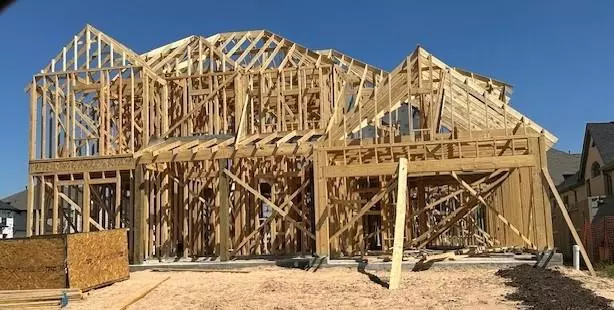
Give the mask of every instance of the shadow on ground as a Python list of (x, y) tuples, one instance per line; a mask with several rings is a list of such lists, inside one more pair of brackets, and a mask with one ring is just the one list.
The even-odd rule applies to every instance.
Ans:
[(326, 258), (324, 257), (314, 257), (310, 258), (303, 258), (281, 259), (275, 260), (275, 264), (280, 267), (287, 268), (300, 269), (302, 270), (316, 272), (321, 266), (324, 262)]
[(423, 259), (416, 262), (412, 269), (413, 272), (416, 272), (425, 271), (431, 268), (435, 262), (436, 261), (427, 261)]
[(363, 261), (358, 261), (358, 265), (357, 268), (358, 272), (362, 274), (367, 275), (370, 280), (375, 283), (385, 288), (389, 288), (389, 283), (384, 281), (380, 278), (374, 274), (370, 273), (365, 270), (367, 263), (366, 261), (362, 260)]
[(520, 302), (522, 306), (532, 309), (585, 309), (589, 310), (596, 309), (614, 309), (610, 306), (611, 300), (598, 296), (592, 291), (583, 287), (581, 282), (567, 277), (563, 275), (557, 270), (534, 268), (529, 265), (520, 265), (506, 269), (501, 269), (495, 274), (509, 280), (505, 284), (516, 288), (516, 290), (505, 297), (509, 300)]

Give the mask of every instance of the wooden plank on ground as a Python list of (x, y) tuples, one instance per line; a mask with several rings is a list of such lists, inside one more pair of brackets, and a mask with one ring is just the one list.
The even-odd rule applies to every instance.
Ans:
[(123, 310), (128, 309), (131, 305), (135, 303), (144, 297), (163, 283), (169, 279), (170, 279), (170, 275), (162, 280), (146, 288), (139, 292), (136, 296), (132, 297), (122, 304), (122, 306), (118, 309)]

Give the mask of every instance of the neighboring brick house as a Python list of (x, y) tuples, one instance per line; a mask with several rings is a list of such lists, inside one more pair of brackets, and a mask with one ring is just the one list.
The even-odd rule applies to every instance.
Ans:
[(27, 204), (27, 191), (25, 190), (0, 199), (0, 239), (11, 238), (18, 238), (25, 237), (25, 223)]
[[(614, 168), (614, 122), (608, 123), (588, 123), (586, 127), (582, 153), (574, 173), (570, 171), (563, 171), (561, 182), (557, 184), (557, 189), (581, 238), (593, 260), (609, 259), (608, 251), (609, 243), (603, 239), (606, 232), (598, 228), (604, 225), (604, 221), (610, 218), (614, 221), (614, 201), (612, 180)], [(568, 258), (571, 254), (571, 248), (574, 242), (560, 212), (553, 212), (553, 229), (555, 245)], [(549, 170), (556, 170), (551, 162), (549, 157)], [(614, 235), (612, 239), (612, 248), (614, 248)]]

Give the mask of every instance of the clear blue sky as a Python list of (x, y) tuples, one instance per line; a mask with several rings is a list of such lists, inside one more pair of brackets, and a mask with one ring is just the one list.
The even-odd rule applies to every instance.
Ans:
[[(226, 1), (33, 1), (19, 0), (0, 15), (0, 116), (0, 139), (3, 149), (0, 153), (0, 197), (24, 188), (27, 179), (28, 99), (23, 90), (25, 84), (88, 22), (136, 51), (141, 52), (192, 34), (209, 35), (219, 32), (266, 28), (313, 49), (333, 48), (388, 70), (397, 65), (418, 43), (449, 64), (509, 82), (515, 87), (512, 102), (513, 106), (558, 136), (558, 149), (580, 152), (585, 122), (614, 121), (614, 1), (513, 1), (436, 1), (253, 1), (242, 3), (238, 0)], [(216, 2), (214, 7), (206, 6), (210, 2)]]

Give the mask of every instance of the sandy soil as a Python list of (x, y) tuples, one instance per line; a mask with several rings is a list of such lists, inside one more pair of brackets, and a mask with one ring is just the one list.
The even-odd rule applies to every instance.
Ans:
[(168, 280), (128, 309), (362, 309), (380, 307), (391, 309), (492, 309), (516, 309), (516, 303), (505, 300), (505, 295), (514, 289), (503, 284), (505, 280), (495, 275), (496, 269), (473, 268), (440, 270), (430, 270), (419, 272), (404, 272), (401, 289), (391, 292), (380, 284), (388, 282), (388, 272), (361, 273), (354, 269), (340, 268), (322, 268), (315, 272), (295, 269), (285, 269), (277, 267), (261, 267), (244, 269), (250, 273), (155, 272), (145, 271), (131, 273), (131, 279), (108, 287), (92, 291), (84, 302), (72, 305), (71, 309), (118, 309), (126, 302), (140, 293), (144, 288), (169, 276)]
[[(519, 291), (505, 283), (510, 280), (495, 275), (497, 269), (481, 268), (461, 268), (435, 269), (419, 272), (404, 272), (401, 289), (393, 292), (384, 287), (388, 281), (388, 272), (370, 272), (362, 273), (354, 269), (340, 268), (321, 268), (317, 272), (275, 267), (241, 268), (248, 273), (160, 272), (143, 271), (131, 273), (131, 279), (110, 286), (89, 292), (84, 302), (70, 305), (69, 309), (119, 309), (153, 285), (168, 277), (171, 277), (128, 309), (366, 309), (371, 308), (410, 309), (517, 309), (518, 303), (507, 298), (508, 294)], [(566, 277), (580, 281), (582, 286), (593, 291), (600, 296), (614, 300), (614, 279), (589, 276), (585, 273), (562, 267), (556, 267)], [(550, 275), (540, 279), (540, 286), (553, 284)]]

